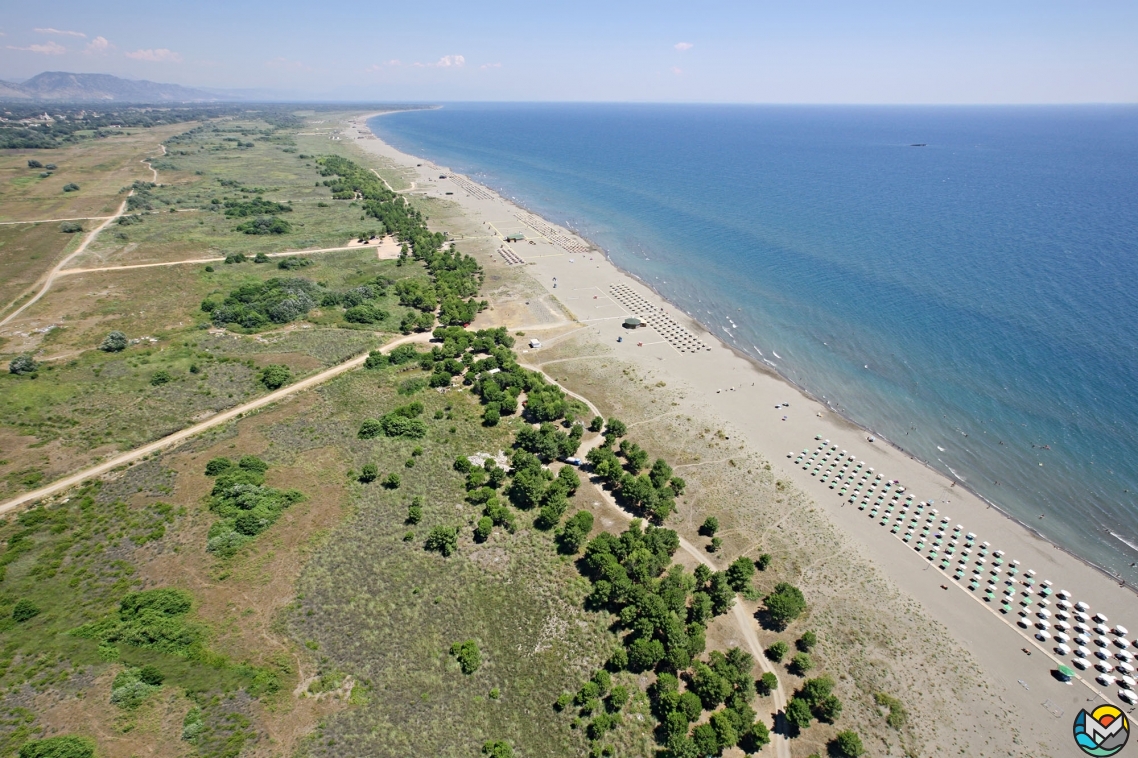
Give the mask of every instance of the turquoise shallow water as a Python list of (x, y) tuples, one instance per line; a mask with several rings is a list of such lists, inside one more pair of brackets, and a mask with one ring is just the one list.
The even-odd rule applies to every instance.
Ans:
[(607, 250), (616, 264), (638, 275), (737, 348), (766, 361), (817, 397), (967, 485), (1071, 551), (1138, 582), (1138, 430), (1138, 107), (923, 108), (462, 104), (375, 118), (369, 124), (383, 140), (472, 176), (552, 220), (569, 225)]

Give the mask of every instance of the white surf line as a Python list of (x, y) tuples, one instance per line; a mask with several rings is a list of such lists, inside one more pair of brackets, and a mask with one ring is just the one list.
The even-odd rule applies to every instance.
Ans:
[(92, 216), (88, 217), (81, 217), (31, 220), (13, 221), (6, 221), (0, 222), (0, 225), (11, 225), (32, 224), (49, 223), (67, 221), (98, 220), (104, 220), (110, 218), (114, 218), (114, 216)]
[[(82, 268), (66, 269), (59, 272), (60, 276), (88, 273), (125, 270), (208, 263), (223, 263), (226, 259), (221, 257), (180, 260), (176, 261), (89, 268)], [(353, 246), (349, 247), (339, 247), (310, 250), (267, 253), (265, 257), (272, 258), (287, 257), (301, 255), (309, 255), (327, 252), (350, 250), (360, 250), (373, 249), (366, 246)]]
[[(316, 386), (362, 365), (369, 355), (365, 353), (312, 376), (241, 405), (222, 412), (204, 421), (176, 432), (142, 447), (122, 453), (104, 462), (63, 478), (36, 490), (19, 495), (0, 504), (0, 514), (4, 514), (25, 504), (37, 501), (60, 493), (85, 481), (102, 475), (112, 470), (169, 447), (173, 447), (206, 430), (225, 423), (302, 391)], [(378, 348), (385, 353), (400, 345), (416, 341), (425, 342), (431, 338), (430, 332), (398, 338)]]
[[(1062, 661), (1047, 648), (1043, 647), (1033, 635), (1029, 635), (1016, 624), (1012, 623), (1007, 617), (973, 591), (966, 591), (961, 581), (950, 575), (947, 570), (940, 568), (935, 561), (928, 562), (925, 556), (921, 556), (927, 568), (931, 568), (941, 574), (973, 601), (979, 603), (981, 607), (1043, 654), (1057, 666), (1062, 665), (1066, 666), (1066, 662)], [(1096, 696), (1101, 698), (1108, 703), (1114, 702), (1104, 694), (1088, 680), (1076, 672), (1075, 677)], [(897, 534), (890, 533), (892, 537), (900, 541), (915, 554), (922, 555), (916, 549), (903, 540), (899, 530)], [(816, 458), (824, 450), (828, 451), (828, 447), (825, 443), (814, 452), (815, 457), (814, 466), (823, 463)], [(1012, 579), (1014, 584), (1022, 584), (1034, 590), (1034, 585), (1027, 585), (1020, 581)], [(844, 494), (839, 493), (840, 497), (845, 498)], [(869, 463), (864, 459), (860, 459), (864, 463)], [(832, 464), (834, 460), (826, 460)], [(877, 516), (871, 517), (876, 520)], [(860, 493), (857, 497), (862, 497)]]

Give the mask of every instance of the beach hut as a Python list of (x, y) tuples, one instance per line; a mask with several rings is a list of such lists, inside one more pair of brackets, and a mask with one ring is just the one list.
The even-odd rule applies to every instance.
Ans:
[[(1070, 682), (1075, 675), (1075, 672), (1070, 668), (1064, 665), (1060, 665), (1057, 669), (1057, 675), (1060, 681), (1066, 682)], [(1059, 646), (1059, 648), (1066, 647), (1064, 646)]]

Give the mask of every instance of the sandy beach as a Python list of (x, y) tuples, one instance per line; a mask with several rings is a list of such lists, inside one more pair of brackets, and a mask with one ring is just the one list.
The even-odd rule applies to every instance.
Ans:
[[(946, 710), (942, 715), (967, 721), (942, 727), (971, 735), (953, 743), (943, 730), (920, 753), (1074, 755), (1071, 725), (1080, 708), (1107, 701), (1132, 710), (1119, 696), (1120, 682), (1108, 687), (1095, 681), (1095, 632), (1091, 631), (1088, 664), (1070, 685), (1053, 676), (1058, 665), (1073, 666), (1074, 655), (1056, 653), (1056, 639), (1038, 640), (1036, 622), (1047, 621), (1052, 636), (1061, 610), (1055, 594), (1038, 594), (1047, 580), (1053, 593), (1068, 590), (1072, 603), (1087, 603), (1087, 616), (1104, 615), (1107, 630), (1122, 624), (1138, 636), (1138, 599), (1132, 591), (1046, 541), (908, 455), (830, 411), (763, 366), (736, 353), (641, 282), (615, 267), (597, 247), (445, 167), (400, 152), (370, 134), (362, 114), (346, 124), (345, 133), (355, 144), (397, 167), (408, 183), (407, 192), (433, 199), (448, 209), (447, 219), (462, 251), (477, 254), (487, 268), (493, 310), (483, 318), (523, 331), (543, 344), (522, 354), (532, 365), (566, 367), (566, 385), (607, 409), (615, 403), (596, 388), (573, 386), (573, 379), (589, 373), (589, 361), (618, 362), (667, 388), (669, 407), (658, 411), (692, 432), (718, 430), (718, 443), (738, 458), (771, 465), (770, 477), (791, 484), (816, 504), (808, 512), (828, 521), (826, 532), (842, 535), (836, 544), (821, 547), (882, 575), (903, 596), (919, 605), (910, 621), (943, 630), (953, 647), (935, 652), (972, 660), (982, 679), (983, 698), (943, 691), (926, 664), (929, 652), (914, 643), (910, 673)], [(852, 472), (859, 461), (883, 478), (865, 510), (831, 478), (821, 481), (831, 461), (841, 458)], [(934, 560), (914, 548), (932, 508), (937, 511), (929, 543), (946, 516), (945, 547), (952, 545), (953, 527), (962, 525), (948, 570), (940, 570), (943, 553)], [(910, 542), (902, 541), (915, 506), (895, 534), (890, 532), (908, 495), (927, 505)], [(881, 483), (896, 480), (905, 488), (892, 513), (870, 511)], [(532, 279), (531, 296), (493, 298), (494, 280), (517, 282)], [(837, 450), (818, 469), (795, 462), (802, 452), (820, 448)], [(1013, 587), (1011, 612), (1001, 613), (1000, 602), (983, 599), (991, 577), (996, 598)], [(953, 578), (969, 532), (976, 536), (963, 579)], [(1105, 633), (1111, 656), (1119, 651), (1118, 634)], [(977, 566), (981, 543), (989, 543), (985, 565)], [(638, 317), (646, 326), (628, 330), (624, 321)], [(856, 601), (859, 587), (836, 588)], [(1033, 602), (1020, 617), (1025, 589)], [(991, 576), (1000, 550), (1000, 575)], [(877, 746), (872, 755), (899, 749)], [(1052, 615), (1045, 619), (1036, 614), (1045, 606)], [(1015, 576), (1008, 575), (1013, 561), (1019, 562)], [(1068, 625), (1078, 623), (1071, 608)], [(980, 588), (968, 589), (974, 575)], [(1022, 583), (1033, 570), (1032, 585)], [(718, 506), (731, 512), (731, 501)]]

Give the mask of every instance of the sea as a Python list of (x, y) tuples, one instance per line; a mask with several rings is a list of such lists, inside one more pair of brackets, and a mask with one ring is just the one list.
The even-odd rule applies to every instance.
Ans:
[(470, 176), (547, 219), (568, 226), (604, 249), (614, 263), (647, 283), (726, 342), (766, 364), (836, 410), (965, 485), (1060, 546), (1133, 584), (1138, 584), (1138, 421), (1138, 106), (898, 107), (589, 104), (448, 104), (439, 109), (407, 111), (373, 118), (368, 126), (386, 142)]

